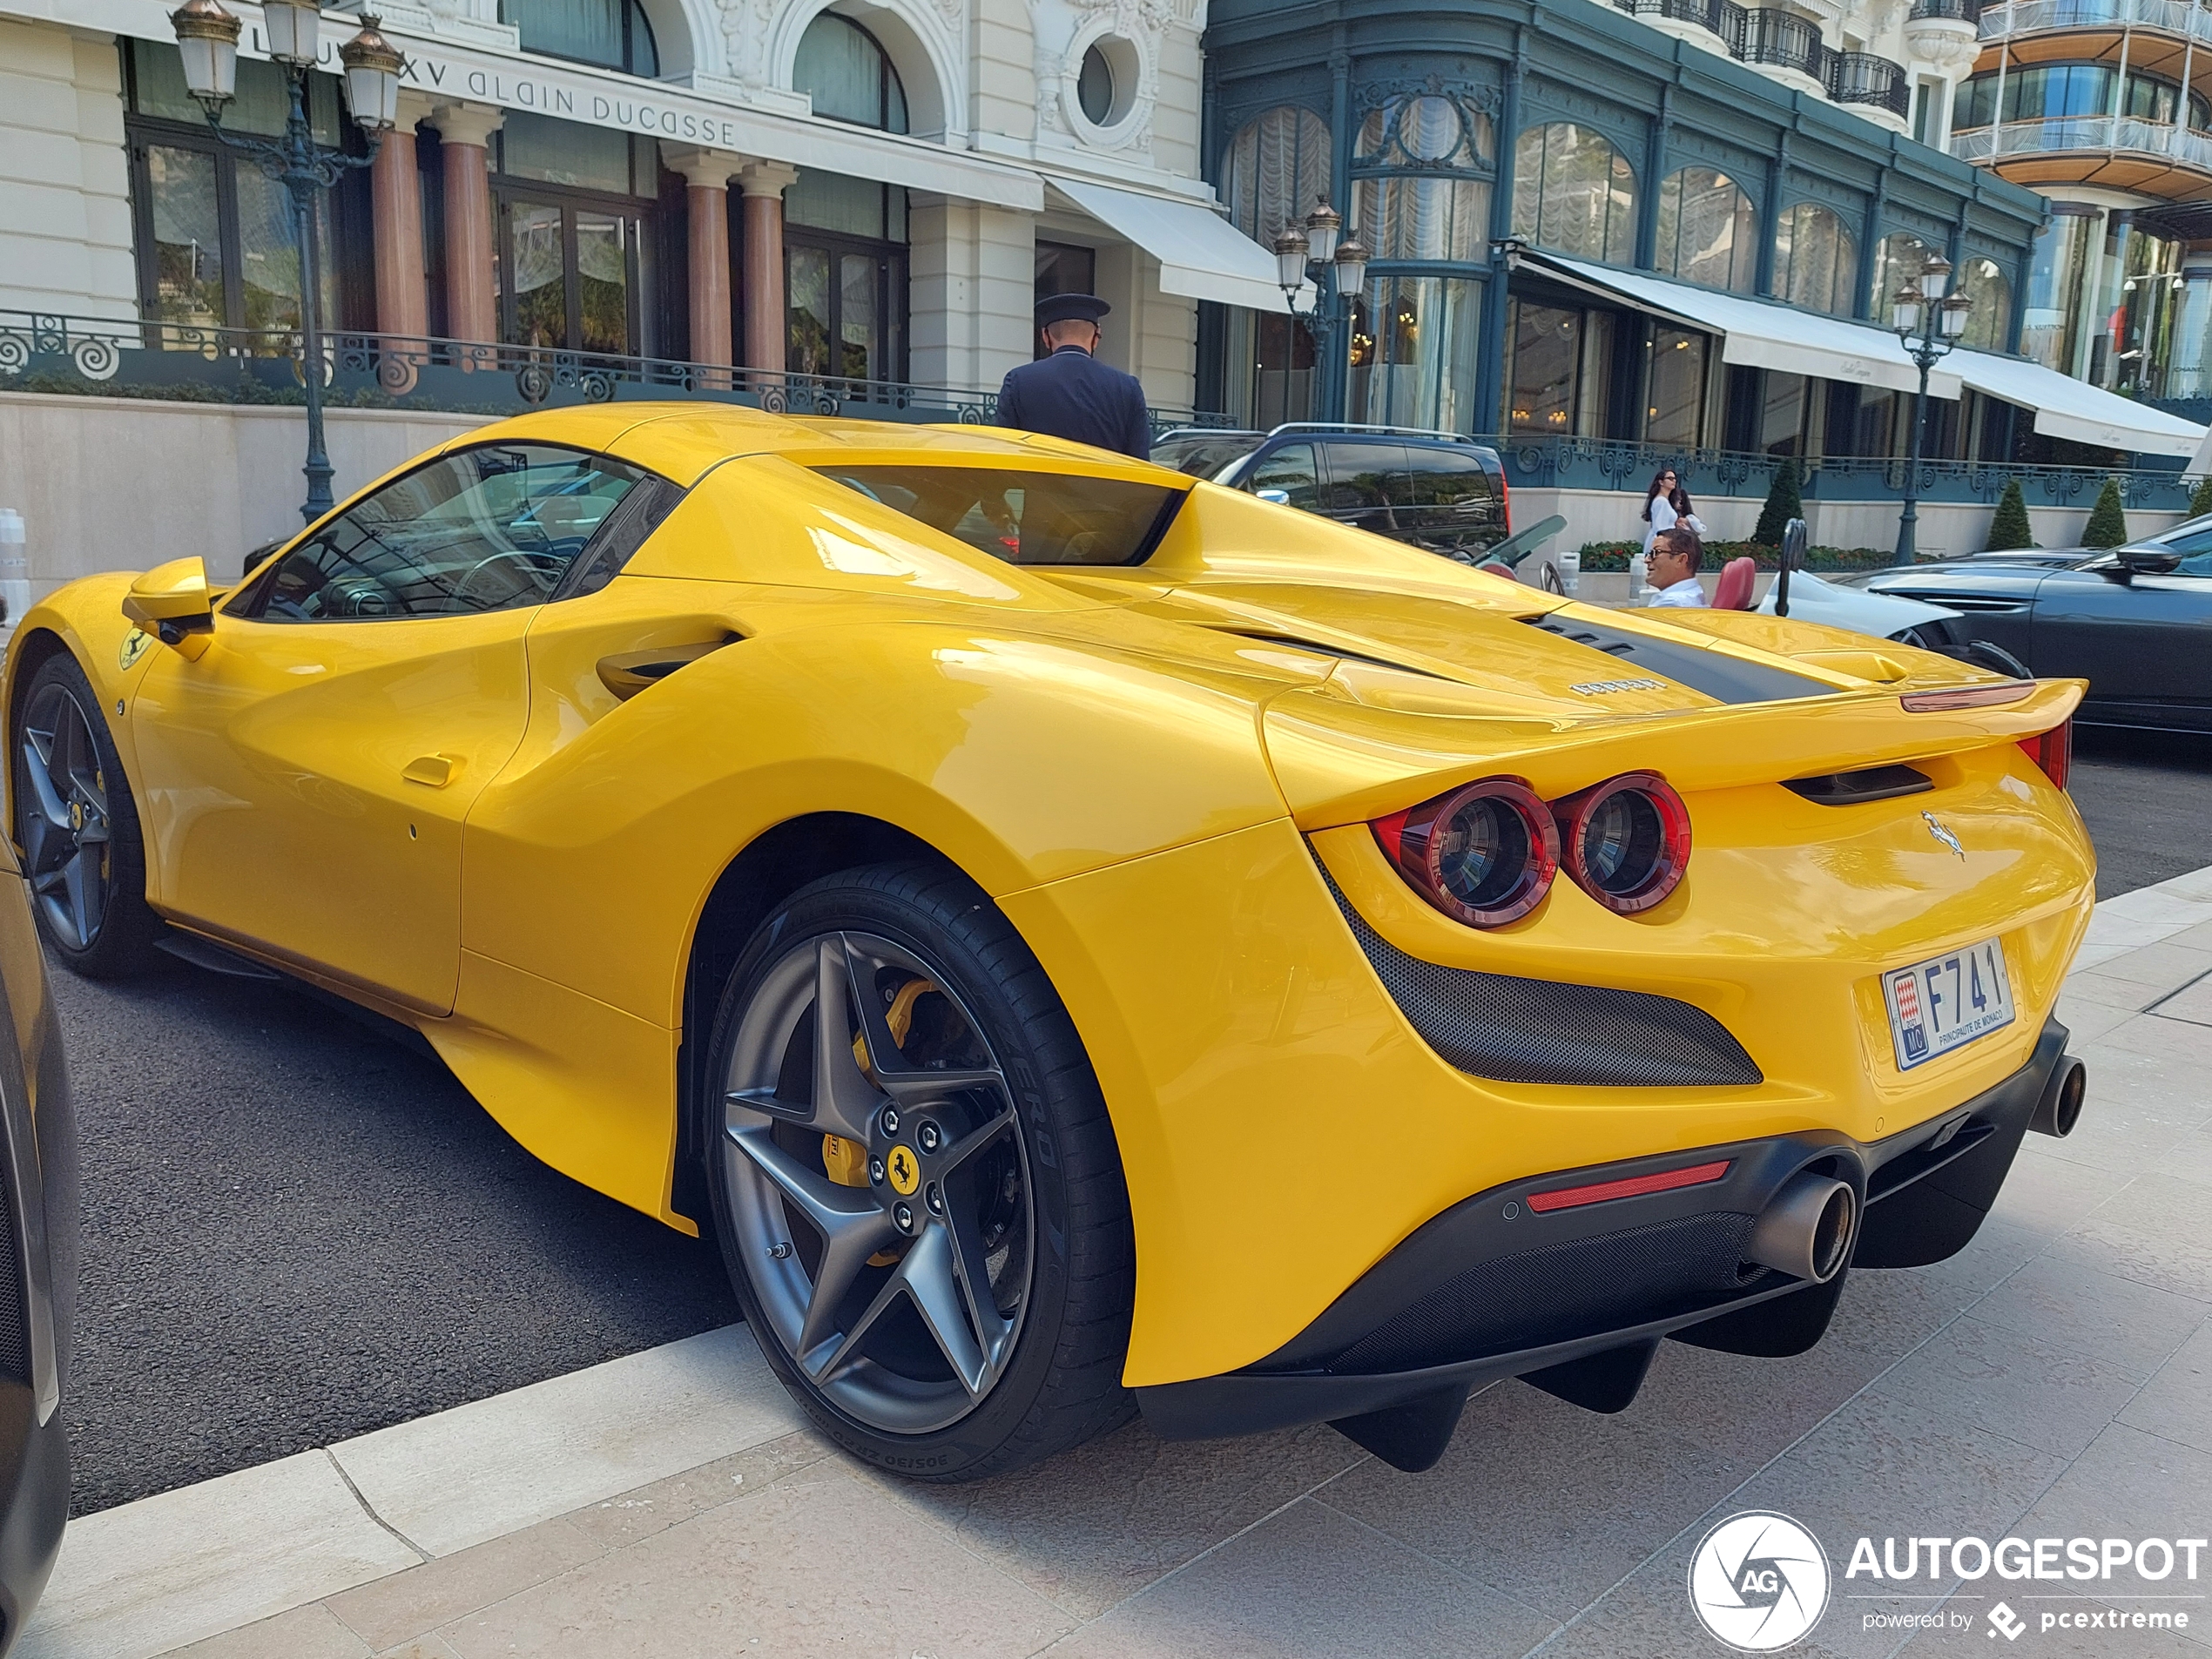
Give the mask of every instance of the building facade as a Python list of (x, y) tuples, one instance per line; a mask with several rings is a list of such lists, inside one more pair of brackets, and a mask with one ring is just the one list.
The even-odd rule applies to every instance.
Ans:
[[(307, 260), (282, 187), (220, 140), (188, 93), (165, 0), (0, 1), (0, 388), (27, 374), (48, 392), (176, 387), (192, 398), (296, 395), (302, 287), (314, 282), (327, 330), (332, 401), (462, 415), (583, 396), (724, 396), (883, 415), (984, 417), (1004, 371), (1033, 356), (1035, 295), (1079, 287), (1114, 303), (1101, 355), (1138, 375), (1162, 419), (1192, 410), (1198, 300), (1282, 309), (1269, 253), (1229, 229), (1199, 174), (1199, 61), (1204, 0), (401, 0), (378, 8), (384, 32), (407, 57), (397, 129), (324, 199)], [(228, 132), (272, 136), (288, 113), (284, 73), (268, 61), (257, 9), (243, 2), (237, 96), (223, 115)], [(357, 17), (327, 15), (307, 107), (320, 141), (362, 156), (368, 146), (343, 109), (335, 51)]]

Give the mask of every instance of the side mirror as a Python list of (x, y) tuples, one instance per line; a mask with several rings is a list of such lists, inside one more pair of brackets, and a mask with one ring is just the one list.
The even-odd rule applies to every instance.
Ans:
[(2148, 545), (2121, 547), (2113, 550), (2113, 556), (2120, 570), (2130, 576), (2138, 574), (2151, 575), (2170, 574), (2181, 563), (2182, 555), (2171, 549)]
[(198, 556), (171, 561), (143, 574), (132, 583), (121, 607), (125, 617), (189, 658), (198, 658), (212, 638), (213, 597), (208, 586), (203, 561)]
[(1279, 489), (1264, 488), (1254, 492), (1258, 499), (1275, 504), (1290, 505), (1290, 496), (1287, 491)]

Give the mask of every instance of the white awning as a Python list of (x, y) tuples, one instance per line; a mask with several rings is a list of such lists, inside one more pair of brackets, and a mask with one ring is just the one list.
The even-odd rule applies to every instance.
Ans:
[(1288, 308), (1283, 291), (1277, 282), (1274, 254), (1240, 233), (1225, 219), (1207, 206), (1054, 176), (1049, 183), (1079, 208), (1160, 261), (1163, 292), (1279, 314)]
[[(1643, 273), (1618, 271), (1545, 252), (1527, 256), (1548, 273), (1694, 327), (1724, 335), (1723, 361), (1912, 392), (1917, 388), (1919, 371), (1893, 334), (1870, 324), (1803, 311), (1777, 302), (1709, 290)], [(2193, 457), (2212, 440), (2209, 428), (2021, 359), (1959, 347), (1939, 361), (1929, 378), (1930, 395), (1955, 401), (1966, 387), (2033, 412), (2034, 430), (2045, 435), (2148, 455)]]
[(2094, 386), (2034, 362), (1961, 348), (1945, 361), (1973, 390), (2034, 411), (2034, 430), (2044, 435), (2154, 455), (2194, 457), (2212, 435), (2205, 427)]
[[(1528, 260), (1550, 273), (1724, 337), (1723, 358), (1725, 362), (1912, 392), (1918, 390), (1919, 371), (1896, 337), (1887, 330), (1768, 300), (1703, 288), (1641, 273), (1619, 271), (1547, 253), (1531, 253)], [(1930, 376), (1929, 392), (1939, 398), (1957, 399), (1961, 380), (1947, 363), (1939, 363)]]

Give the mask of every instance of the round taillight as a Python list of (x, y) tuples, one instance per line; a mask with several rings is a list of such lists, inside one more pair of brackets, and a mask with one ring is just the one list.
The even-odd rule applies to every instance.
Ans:
[(1558, 804), (1563, 861), (1572, 880), (1602, 907), (1622, 914), (1637, 914), (1659, 904), (1674, 890), (1686, 870), (1691, 846), (1689, 813), (1677, 793), (1657, 774), (1629, 772), (1565, 799)]
[(1375, 824), (1385, 850), (1419, 892), (1438, 909), (1468, 925), (1490, 928), (1514, 921), (1533, 911), (1546, 894), (1559, 865), (1559, 837), (1551, 812), (1524, 780), (1515, 778), (1494, 778), (1475, 782)]

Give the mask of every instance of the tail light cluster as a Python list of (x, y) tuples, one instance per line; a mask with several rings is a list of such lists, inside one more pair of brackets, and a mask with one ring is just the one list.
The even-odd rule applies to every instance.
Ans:
[(1597, 903), (1616, 914), (1633, 914), (1658, 905), (1676, 887), (1686, 868), (1692, 846), (1689, 815), (1678, 794), (1656, 773), (1626, 773), (1548, 804), (1521, 778), (1503, 777), (1480, 779), (1372, 825), (1381, 846), (1412, 886), (1439, 910), (1466, 924), (1485, 928), (1507, 925), (1536, 908), (1561, 869)]
[(2071, 760), (2071, 719), (2047, 732), (2020, 741), (2019, 746), (2028, 754), (2058, 789), (2064, 790), (2067, 787)]

